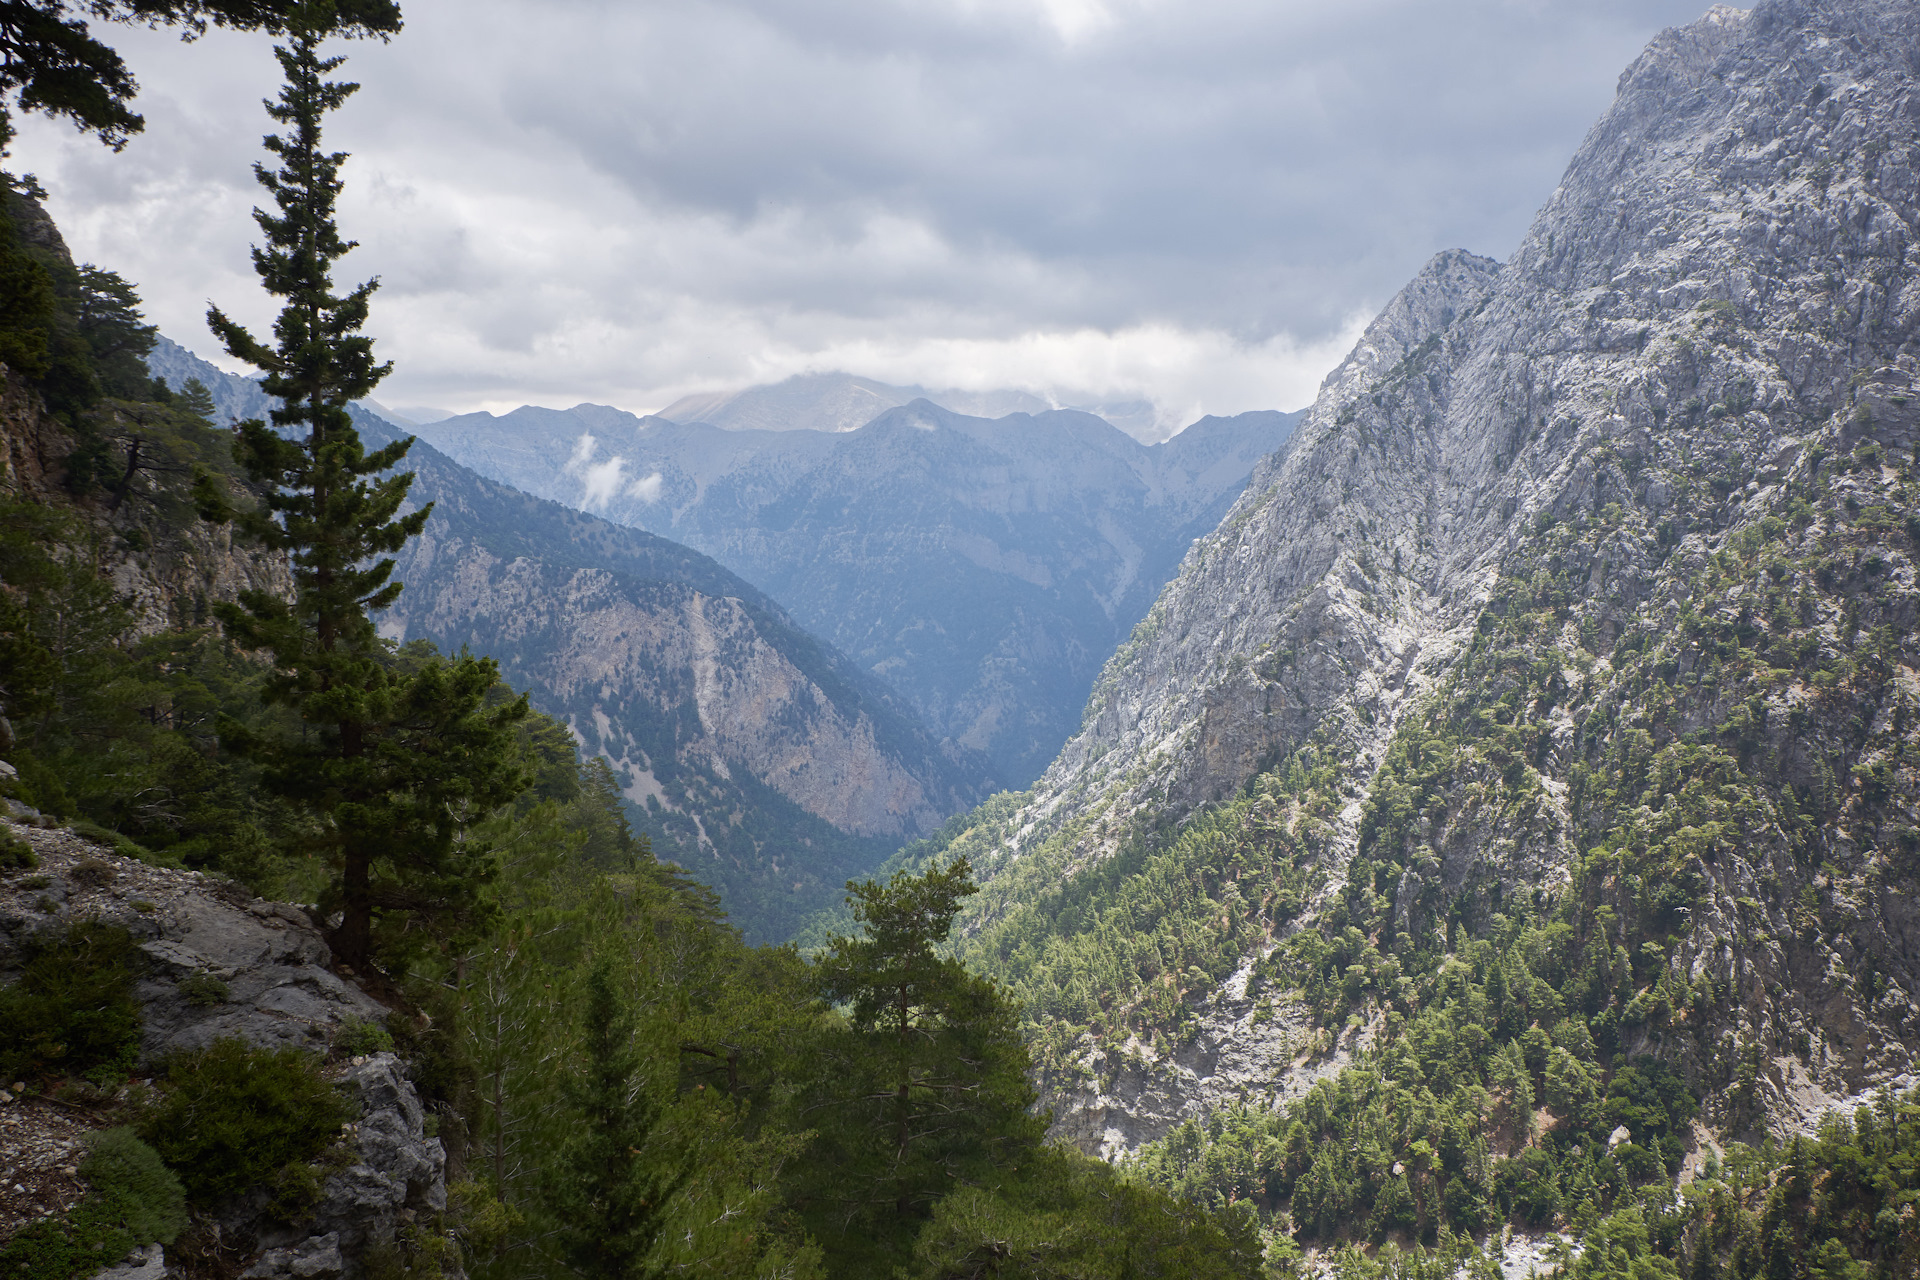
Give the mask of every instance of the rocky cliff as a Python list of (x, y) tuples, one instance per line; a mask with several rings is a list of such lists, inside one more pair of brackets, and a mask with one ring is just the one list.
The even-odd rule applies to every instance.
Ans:
[[(1745, 1061), (1761, 1112), (1787, 1128), (1875, 1085), (1909, 1078), (1920, 1042), (1917, 787), (1916, 511), (1920, 290), (1915, 258), (1920, 10), (1891, 0), (1767, 0), (1748, 13), (1720, 6), (1645, 50), (1510, 261), (1442, 253), (1403, 290), (1324, 385), (1287, 451), (1263, 466), (1101, 675), (1082, 724), (1022, 810), (974, 839), (989, 885), (969, 924), (976, 955), (1024, 985), (1058, 1066), (1053, 1097), (1063, 1127), (1092, 1149), (1124, 1150), (1250, 1090), (1278, 1098), (1369, 1033), (1408, 972), (1506, 923), (1515, 906), (1582, 894), (1620, 945), (1642, 946), (1606, 1032), (1687, 1072), (1715, 1125), (1737, 1132), (1758, 1113), (1729, 1101)], [(1261, 984), (1280, 942), (1314, 928), (1354, 937), (1354, 1027), (1321, 1032)], [(1140, 882), (1101, 869), (1120, 856), (1191, 882), (1151, 957), (1100, 940)], [(1113, 986), (1104, 1005), (1079, 1002), (1071, 957)], [(1678, 986), (1720, 994), (1692, 1010), (1648, 1016)], [(1163, 983), (1185, 1008), (1149, 1015)]]
[[(111, 581), (132, 613), (135, 631), (142, 636), (207, 621), (211, 603), (234, 600), (242, 590), (291, 591), (291, 577), (282, 558), (235, 544), (228, 528), (175, 518), (155, 505), (155, 497), (171, 496), (182, 507), (190, 475), (177, 466), (158, 476), (140, 477), (136, 499), (109, 508), (100, 493), (77, 498), (68, 465), (78, 442), (74, 431), (48, 412), (41, 393), (12, 370), (0, 365), (0, 499), (27, 502), (56, 510), (78, 522), (96, 568)], [(71, 268), (72, 259), (56, 226), (34, 199), (13, 195), (23, 238)], [(127, 429), (127, 425), (111, 406), (95, 414), (107, 431)], [(109, 461), (123, 464), (123, 452)]]

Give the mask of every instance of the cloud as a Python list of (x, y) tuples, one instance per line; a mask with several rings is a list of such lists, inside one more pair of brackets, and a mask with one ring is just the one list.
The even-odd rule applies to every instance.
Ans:
[(663, 475), (657, 471), (647, 476), (635, 481), (628, 491), (629, 495), (647, 504), (653, 504), (659, 499), (663, 483)]
[(593, 461), (598, 441), (589, 433), (582, 433), (564, 469), (566, 473), (579, 477), (582, 482), (581, 506), (586, 510), (604, 509), (621, 490), (625, 459), (617, 455), (598, 462)]
[[(470, 409), (589, 400), (642, 410), (694, 391), (831, 366), (903, 383), (974, 386), (992, 378), (1153, 399), (1163, 417), (1302, 404), (1352, 331), (1435, 251), (1457, 246), (1504, 256), (1548, 193), (1627, 62), (1659, 27), (1700, 16), (1697, 0), (1021, 0), (408, 0), (406, 32), (389, 45), (347, 46), (347, 73), (365, 86), (334, 121), (329, 142), (350, 151), (341, 221), (364, 246), (342, 265), (341, 280), (381, 276), (371, 328), (398, 369), (381, 399)], [(264, 329), (274, 310), (250, 274), (254, 162), (277, 72), (264, 39), (216, 32), (190, 46), (159, 32), (111, 30), (140, 79), (149, 131), (118, 155), (38, 117), (23, 121), (10, 166), (39, 172), (76, 253), (135, 279), (163, 330), (207, 355), (206, 300)]]

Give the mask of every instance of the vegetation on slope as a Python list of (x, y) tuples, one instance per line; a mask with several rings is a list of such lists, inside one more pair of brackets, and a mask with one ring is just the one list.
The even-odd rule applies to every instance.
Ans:
[[(1811, 457), (1800, 475), (1708, 549), (1670, 524), (1647, 529), (1617, 506), (1537, 527), (1533, 550), (1504, 579), (1453, 681), (1399, 732), (1368, 793), (1344, 887), (1312, 924), (1259, 957), (1250, 988), (1297, 996), (1330, 1038), (1365, 1026), (1374, 1039), (1351, 1067), (1286, 1108), (1249, 1107), (1179, 1131), (1141, 1155), (1138, 1174), (1204, 1200), (1258, 1202), (1305, 1242), (1425, 1240), (1507, 1224), (1568, 1229), (1588, 1242), (1575, 1274), (1799, 1275), (1901, 1275), (1917, 1255), (1906, 1189), (1914, 1156), (1911, 1102), (1887, 1096), (1851, 1124), (1832, 1120), (1815, 1144), (1739, 1146), (1674, 1209), (1673, 1186), (1696, 1112), (1732, 1134), (1759, 1134), (1761, 1065), (1778, 1055), (1816, 1053), (1831, 1034), (1778, 980), (1823, 969), (1827, 993), (1866, 1006), (1897, 998), (1902, 962), (1857, 897), (1910, 875), (1913, 695), (1896, 680), (1903, 640), (1877, 613), (1871, 584), (1913, 553), (1916, 533), (1885, 514), (1914, 508), (1914, 465), (1868, 442), (1842, 460)], [(1596, 562), (1634, 542), (1673, 563), (1672, 625), (1626, 612), (1582, 590)], [(1574, 846), (1568, 883), (1538, 883), (1539, 848)], [(1709, 495), (1720, 475), (1708, 464), (1692, 472)], [(1565, 819), (1548, 792), (1564, 778)]]
[[(1474, 1238), (1502, 1228), (1569, 1231), (1589, 1242), (1580, 1274), (1819, 1275), (1896, 1275), (1912, 1265), (1900, 1179), (1914, 1157), (1902, 1099), (1882, 1099), (1872, 1138), (1891, 1168), (1875, 1194), (1794, 1184), (1764, 1133), (1763, 1075), (1774, 1058), (1850, 1052), (1816, 1006), (1837, 999), (1898, 1021), (1915, 974), (1867, 901), (1915, 872), (1913, 692), (1900, 677), (1912, 659), (1882, 583), (1901, 579), (1920, 544), (1915, 460), (1872, 439), (1871, 416), (1848, 406), (1852, 453), (1809, 450), (1778, 484), (1747, 501), (1740, 454), (1691, 442), (1649, 459), (1597, 449), (1595, 493), (1625, 493), (1656, 460), (1676, 497), (1661, 516), (1612, 502), (1537, 520), (1446, 685), (1408, 716), (1369, 782), (1345, 868), (1329, 862), (1338, 813), (1354, 793), (1353, 763), (1322, 737), (1181, 826), (1089, 813), (1004, 862), (1018, 798), (982, 809), (900, 859), (915, 866), (966, 843), (995, 873), (961, 928), (957, 952), (1005, 979), (1022, 998), (1042, 1079), (1066, 1090), (1153, 1066), (1193, 1038), (1243, 967), (1252, 1023), (1304, 1020), (1300, 1067), (1339, 1047), (1354, 1063), (1288, 1106), (1249, 1100), (1145, 1149), (1132, 1174), (1214, 1206), (1255, 1205), (1274, 1231), (1317, 1250), (1386, 1243), (1385, 1263), (1343, 1253), (1342, 1268), (1412, 1274), (1470, 1259)], [(1744, 1181), (1669, 1209), (1697, 1119), (1738, 1137), (1724, 1166)], [(1824, 1195), (1853, 1207), (1781, 1234), (1779, 1205)], [(1096, 835), (1118, 836), (1119, 853), (1084, 867), (1075, 851)], [(1641, 600), (1619, 566), (1656, 571), (1663, 595)], [(1679, 411), (1704, 423), (1725, 419), (1692, 401)]]

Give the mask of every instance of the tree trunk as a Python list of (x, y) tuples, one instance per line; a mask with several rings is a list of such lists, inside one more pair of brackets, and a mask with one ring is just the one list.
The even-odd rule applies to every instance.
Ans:
[(371, 976), (373, 971), (371, 959), (371, 892), (370, 859), (361, 851), (350, 848), (345, 851), (342, 881), (344, 899), (340, 926), (330, 935), (329, 942), (337, 963), (351, 967), (357, 976)]

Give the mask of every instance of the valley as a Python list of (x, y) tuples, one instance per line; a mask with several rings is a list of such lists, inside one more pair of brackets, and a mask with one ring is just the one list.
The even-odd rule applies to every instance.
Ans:
[(415, 429), (425, 441), (492, 479), (696, 547), (779, 600), (800, 623), (893, 687), (944, 741), (987, 758), (997, 786), (1023, 788), (1042, 772), (1075, 729), (1099, 666), (1146, 611), (1195, 538), (1213, 529), (1259, 460), (1284, 446), (1296, 415), (1262, 412), (1197, 422), (1161, 444), (1143, 446), (1101, 418), (1070, 410), (1024, 411), (993, 419), (970, 417), (919, 398), (843, 430), (748, 428), (641, 418), (596, 405), (450, 417)]
[(1766, 0), (1712, 8), (1645, 44), (1510, 253), (1433, 246), (1301, 408), (1198, 417), (1176, 433), (1154, 402), (939, 377), (811, 373), (677, 396), (648, 416), (600, 404), (449, 414), (379, 409), (367, 297), (290, 266), (342, 257), (319, 126), (317, 40), (398, 31), (381, 7), (288, 11), (284, 40), (282, 173), (257, 274), (286, 304), (271, 343), (212, 313), (239, 377), (146, 325), (131, 284), (72, 257), (32, 180), (8, 177), (0, 229), (0, 1013), (0, 1120), (30, 1154), (0, 1181), (0, 1280), (643, 1280), (655, 1276), (1302, 1280), (1904, 1280), (1920, 1269), (1920, 11), (1905, 0)]

